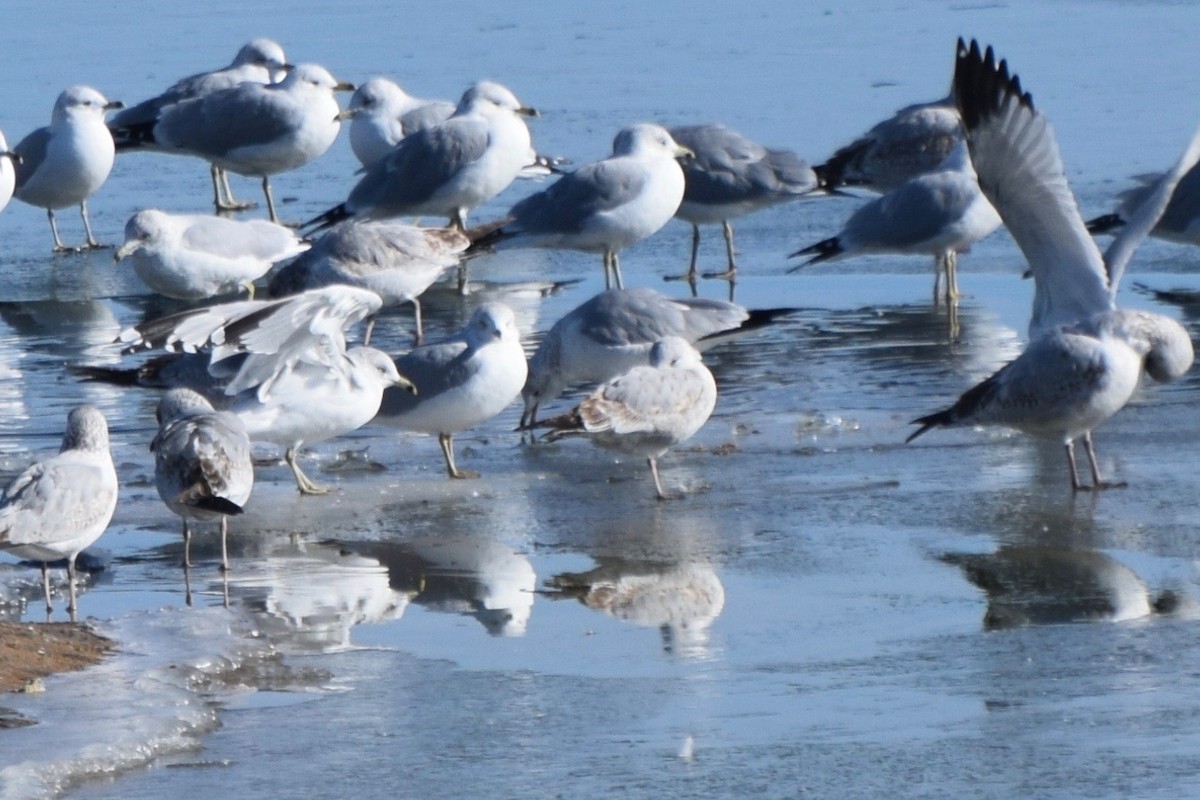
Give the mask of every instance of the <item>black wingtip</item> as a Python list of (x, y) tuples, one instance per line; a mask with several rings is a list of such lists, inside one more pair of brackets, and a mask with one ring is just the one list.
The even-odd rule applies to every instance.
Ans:
[(1006, 60), (997, 60), (993, 48), (989, 46), (981, 51), (979, 43), (973, 38), (968, 45), (961, 36), (956, 44), (956, 59), (952, 93), (965, 127), (968, 132), (980, 126), (984, 121), (998, 113), (1007, 98), (1015, 97), (1019, 103), (1033, 110), (1032, 96), (1022, 89), (1019, 77), (1010, 73)]
[(1126, 224), (1126, 220), (1118, 213), (1112, 213), (1097, 217), (1085, 223), (1088, 232), (1093, 235), (1107, 233), (1112, 231)]
[(188, 490), (180, 495), (180, 501), (189, 506), (229, 516), (241, 515), (245, 512), (242, 507), (224, 498), (210, 495), (194, 496)]
[(843, 250), (838, 237), (832, 237), (792, 253), (787, 257), (792, 258), (804, 255), (814, 255), (810, 259), (788, 270), (789, 275), (809, 265), (831, 259), (841, 254)]
[(918, 424), (922, 426), (905, 439), (905, 444), (910, 443), (917, 438), (936, 427), (938, 427), (943, 423), (938, 419), (949, 412), (938, 412), (940, 413), (916, 419), (911, 421), (910, 424)]
[(301, 224), (299, 228), (309, 234), (324, 230), (333, 226), (342, 221), (348, 219), (352, 216), (348, 210), (344, 202)]

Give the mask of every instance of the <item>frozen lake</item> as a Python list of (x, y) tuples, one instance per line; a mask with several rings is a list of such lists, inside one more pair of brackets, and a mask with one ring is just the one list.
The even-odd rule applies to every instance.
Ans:
[[(341, 488), (336, 496), (300, 498), (283, 464), (262, 468), (246, 515), (232, 522), (233, 574), (221, 581), (217, 538), (208, 530), (193, 543), (192, 607), (185, 605), (179, 527), (153, 489), (153, 392), (76, 382), (64, 365), (119, 363), (115, 333), (164, 308), (110, 252), (53, 257), (44, 213), (15, 201), (0, 214), (0, 475), (56, 450), (68, 408), (87, 400), (108, 414), (123, 495), (101, 547), (112, 563), (80, 597), (81, 613), (121, 645), (99, 668), (47, 680), (45, 694), (0, 697), (39, 725), (0, 733), (0, 797), (158, 798), (181, 797), (642, 797), (1183, 797), (1200, 790), (1200, 658), (1191, 598), (1199, 597), (1200, 493), (1193, 463), (1200, 432), (1200, 379), (1148, 388), (1095, 435), (1102, 468), (1130, 488), (1073, 498), (1060, 446), (997, 430), (936, 431), (905, 447), (910, 419), (940, 408), (1021, 351), (1031, 303), (1021, 255), (1001, 231), (960, 259), (959, 334), (932, 303), (928, 259), (869, 257), (785, 275), (787, 253), (833, 234), (861, 200), (834, 197), (774, 208), (736, 224), (743, 275), (735, 299), (750, 308), (795, 307), (778, 325), (706, 353), (721, 390), (715, 415), (692, 441), (661, 461), (665, 484), (689, 493), (682, 502), (656, 503), (646, 468), (575, 441), (529, 447), (514, 433), (519, 407), (458, 438), (460, 465), (481, 471), (479, 482), (447, 482), (435, 440), (372, 426), (309, 450), (306, 471)], [(544, 114), (531, 126), (537, 149), (585, 163), (605, 155), (618, 128), (641, 120), (678, 124), (718, 121), (818, 162), (900, 106), (945, 95), (959, 34), (996, 45), (1053, 123), (1084, 216), (1103, 214), (1133, 175), (1168, 167), (1200, 119), (1193, 75), (1178, 65), (1194, 49), (1200, 11), (1187, 2), (785, 3), (422, 4), (212, 3), (193, 6), (132, 1), (120, 5), (28, 4), (9, 10), (1, 126), (11, 143), (46, 121), (58, 91), (80, 81), (132, 104), (190, 73), (219, 66), (252, 36), (277, 38), (293, 62), (318, 61), (345, 81), (390, 74), (416, 96), (455, 97), (476, 78), (497, 78)], [(465, 301), (439, 290), (426, 303), (427, 335), (457, 330), (477, 301), (499, 298), (516, 309), (527, 350), (554, 321), (603, 287), (598, 256), (513, 250), (473, 262), (481, 290)], [(208, 170), (199, 160), (131, 154), (89, 204), (97, 236), (113, 243), (135, 209), (207, 210)], [(1196, 250), (1152, 240), (1136, 254), (1120, 302), (1177, 316), (1197, 334), (1200, 306), (1162, 306), (1132, 286), (1200, 289)], [(272, 181), (285, 219), (307, 219), (345, 197), (357, 167), (344, 134), (323, 159)], [(682, 295), (687, 285), (660, 280), (686, 267), (691, 228), (676, 222), (622, 256), (626, 283)], [(41, 621), (38, 573), (2, 556), (0, 615)], [(647, 601), (631, 608), (552, 595), (547, 584), (567, 574), (597, 586), (640, 587)], [(1184, 597), (1183, 611), (1085, 623), (1097, 605), (1135, 611), (1167, 589)], [(399, 353), (408, 343), (409, 310), (383, 317), (373, 343)], [(524, 181), (472, 216), (487, 221), (541, 185)], [(717, 229), (701, 245), (706, 270), (724, 263)], [(82, 238), (77, 214), (59, 214), (64, 239)], [(367, 448), (369, 462), (339, 463), (340, 452)], [(256, 197), (257, 182), (233, 177), (238, 196)], [(708, 281), (699, 293), (724, 298), (726, 284)], [(545, 295), (547, 281), (581, 281)]]

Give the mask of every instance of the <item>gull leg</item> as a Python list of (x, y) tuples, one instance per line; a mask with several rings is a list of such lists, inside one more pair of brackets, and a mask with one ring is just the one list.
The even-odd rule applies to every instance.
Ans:
[(71, 248), (64, 245), (59, 235), (55, 215), (53, 209), (47, 209), (47, 213), (51, 229), (54, 242), (53, 252), (57, 253), (64, 252), (75, 252), (74, 248)]
[(690, 261), (688, 271), (680, 275), (669, 275), (663, 276), (663, 281), (687, 281), (692, 287), (694, 297), (698, 278), (697, 266), (698, 254), (700, 239), (700, 230), (697, 224), (692, 224), (693, 232)]
[(439, 434), (438, 441), (443, 453), (447, 468), (448, 474), (451, 478), (460, 479), (471, 479), (479, 477), (479, 473), (472, 470), (458, 470), (455, 464), (453, 450), (452, 434)]
[(193, 598), (190, 583), (190, 566), (185, 563), (184, 568), (185, 603), (186, 607), (192, 607), (193, 603)]
[(336, 490), (332, 487), (320, 486), (312, 481), (304, 474), (297, 461), (297, 447), (289, 447), (285, 454), (285, 461), (291, 469), (295, 478), (298, 489), (302, 495), (314, 495), (327, 494)]
[(935, 282), (933, 290), (933, 302), (935, 306), (940, 305), (942, 297), (942, 288), (944, 268), (944, 261), (942, 253), (935, 256)]
[(69, 595), (69, 600), (68, 611), (70, 620), (73, 624), (77, 622), (77, 607), (75, 583), (76, 577), (76, 571), (75, 562), (77, 553), (68, 557), (67, 568)]
[(957, 252), (952, 250), (947, 253), (946, 261), (947, 269), (947, 304), (956, 303), (961, 297), (958, 287), (957, 280)]
[(86, 199), (80, 203), (81, 216), (84, 224), (86, 236), (86, 247), (89, 249), (107, 249), (111, 246), (101, 244), (94, 238), (87, 210)]
[(413, 298), (412, 303), (414, 307), (415, 326), (416, 332), (414, 346), (419, 346), (424, 342), (422, 309), (418, 298)]
[(275, 207), (269, 181), (269, 177), (264, 175), (262, 179), (262, 186), (264, 194), (268, 206), (269, 220), (279, 225), (279, 219)]
[(1086, 490), (1090, 487), (1082, 486), (1079, 480), (1075, 457), (1073, 441), (1067, 441), (1065, 447), (1071, 479), (1072, 488), (1074, 492)]
[(367, 318), (367, 322), (363, 340), (363, 346), (369, 345), (375, 324), (375, 315), (373, 314)]
[(48, 562), (41, 562), (41, 570), (43, 583), (45, 606), (48, 620), (53, 609), (51, 599), (49, 573)]
[(623, 282), (621, 274), (618, 254), (614, 251), (611, 255), (611, 261), (615, 285), (617, 289), (623, 289)]
[(726, 220), (722, 222), (727, 254), (727, 269), (725, 272), (711, 273), (706, 273), (703, 277), (713, 279), (721, 279), (733, 281), (737, 273), (733, 231), (731, 224)]
[(233, 195), (227, 171), (212, 164), (211, 169), (215, 197), (214, 204), (217, 211), (241, 211), (253, 208), (258, 204), (251, 201), (240, 202), (235, 199)]
[(459, 264), (457, 271), (457, 289), (460, 296), (466, 296), (470, 293), (469, 282), (469, 272), (467, 263), (464, 261)]
[(657, 465), (657, 459), (654, 457), (649, 457), (647, 460), (652, 475), (656, 490), (656, 498), (661, 501), (664, 500), (677, 499), (677, 496), (670, 495), (664, 491), (661, 481)]
[(611, 254), (609, 250), (605, 249), (602, 255), (602, 264), (604, 272), (605, 282), (605, 289), (608, 290), (612, 289), (611, 272)]
[(220, 170), (215, 164), (210, 164), (210, 172), (214, 193), (214, 209), (218, 212), (224, 210), (225, 199), (222, 192), (222, 188)]
[(227, 517), (223, 514), (220, 519), (221, 537), (221, 541), (222, 563), (220, 568), (222, 573), (228, 573), (229, 567), (227, 545)]
[(190, 551), (191, 531), (189, 522), (185, 518), (183, 521), (183, 533), (184, 547), (183, 566), (185, 570), (191, 566), (190, 557)]
[(1093, 479), (1093, 490), (1100, 490), (1114, 488), (1123, 488), (1127, 486), (1127, 483), (1122, 481), (1112, 482), (1102, 481), (1099, 469), (1090, 432), (1089, 430), (1083, 437)]

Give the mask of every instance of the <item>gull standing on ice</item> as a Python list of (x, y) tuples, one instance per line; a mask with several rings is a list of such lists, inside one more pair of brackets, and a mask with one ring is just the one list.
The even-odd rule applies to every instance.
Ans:
[(151, 290), (168, 297), (187, 300), (203, 299), (245, 288), (253, 300), (254, 281), (267, 273), (273, 264), (304, 252), (310, 247), (292, 229), (264, 220), (237, 221), (209, 215), (172, 215), (153, 208), (135, 213), (125, 224), (125, 243), (115, 253), (116, 262), (129, 258), (137, 275)]
[(981, 191), (965, 143), (961, 143), (936, 170), (918, 175), (886, 194), (871, 200), (854, 212), (838, 235), (792, 253), (789, 257), (812, 255), (809, 260), (788, 271), (793, 272), (811, 264), (868, 253), (931, 254), (935, 260), (934, 301), (942, 299), (941, 285), (945, 276), (945, 298), (948, 305), (959, 298), (956, 269), (957, 255), (992, 233), (1001, 223), (1001, 218)]
[(158, 404), (156, 414), (160, 427), (149, 448), (155, 455), (155, 482), (159, 496), (171, 511), (183, 519), (184, 569), (190, 568), (191, 522), (220, 519), (222, 570), (228, 571), (227, 539), (227, 516), (242, 514), (244, 505), (250, 496), (254, 481), (250, 442), (244, 427), (235, 414), (214, 410), (209, 400), (189, 389), (172, 389), (163, 395)]
[(600, 384), (647, 362), (654, 343), (667, 336), (677, 336), (702, 349), (724, 339), (723, 334), (734, 334), (763, 326), (789, 310), (781, 309), (751, 311), (733, 303), (703, 298), (671, 299), (650, 288), (608, 289), (589, 299), (558, 320), (545, 335), (529, 362), (529, 374), (522, 392), (524, 407), (521, 428), (533, 427), (540, 404), (555, 399), (572, 383)]
[(815, 190), (818, 185), (817, 177), (809, 163), (790, 151), (766, 148), (721, 124), (671, 127), (668, 131), (676, 142), (693, 153), (693, 158), (684, 159), (681, 164), (685, 180), (683, 199), (675, 215), (693, 226), (691, 259), (686, 279), (694, 283), (697, 277), (696, 265), (702, 224), (721, 224), (724, 232), (728, 264), (725, 272), (705, 276), (732, 280), (737, 270), (731, 220), (762, 209), (798, 198)]
[(451, 226), (463, 231), (469, 210), (491, 199), (509, 186), (529, 160), (532, 150), (529, 131), (521, 116), (538, 116), (535, 110), (522, 105), (510, 90), (494, 82), (482, 81), (465, 92), (453, 115), (442, 123), (419, 131), (401, 140), (384, 158), (369, 169), (344, 202), (302, 225), (317, 231), (349, 218), (383, 218), (399, 216), (442, 215), (449, 217)]
[[(1065, 443), (1073, 491), (1094, 490), (1124, 485), (1102, 481), (1090, 432), (1124, 406), (1135, 391), (1143, 371), (1161, 383), (1181, 377), (1194, 363), (1190, 337), (1180, 323), (1156, 313), (1117, 310), (1114, 299), (1121, 275), (1135, 247), (1155, 225), (1181, 176), (1200, 159), (1200, 130), (1193, 137), (1186, 152), (1134, 214), (1102, 258), (1086, 229), (1069, 186), (1050, 125), (1003, 60), (997, 65), (991, 47), (982, 55), (976, 42), (958, 41), (954, 88), (981, 188), (997, 209), (1030, 264), (1036, 286), (1030, 326), (1031, 342), (1018, 358), (969, 391), (947, 410), (913, 420), (921, 426), (908, 441), (935, 427), (987, 424), (1005, 425)], [(1074, 441), (1082, 438), (1093, 476), (1091, 486), (1080, 483), (1074, 456)]]
[(197, 156), (210, 162), (213, 166), (246, 176), (260, 177), (271, 221), (278, 222), (268, 177), (302, 167), (326, 152), (340, 132), (339, 107), (333, 92), (354, 89), (350, 84), (337, 81), (323, 66), (303, 64), (293, 67), (281, 82), (267, 85), (246, 82), (164, 107), (154, 122), (142, 125), (130, 145)]
[(709, 418), (715, 406), (717, 391), (713, 376), (703, 363), (699, 352), (681, 337), (669, 336), (657, 342), (651, 349), (648, 365), (636, 367), (600, 387), (568, 414), (539, 423), (537, 427), (551, 428), (548, 439), (553, 440), (569, 435), (587, 435), (596, 445), (647, 458), (659, 500), (671, 498), (662, 488), (656, 461), (669, 449), (693, 436)]
[(364, 169), (369, 169), (386, 156), (399, 141), (417, 131), (442, 123), (452, 115), (456, 108), (454, 103), (442, 100), (426, 100), (413, 97), (395, 82), (383, 77), (374, 77), (360, 85), (351, 97), (346, 110), (341, 113), (341, 119), (350, 119), (349, 138), (353, 153)]
[(408, 377), (416, 388), (414, 393), (406, 394), (390, 389), (385, 392), (376, 422), (405, 430), (437, 435), (450, 478), (477, 478), (479, 473), (456, 468), (453, 450), (453, 435), (483, 423), (497, 415), (516, 399), (526, 379), (527, 365), (520, 341), (520, 335), (512, 309), (502, 303), (488, 302), (476, 308), (463, 331), (447, 340), (418, 347), (395, 360), (396, 368)]
[(108, 526), (116, 507), (118, 482), (109, 446), (108, 426), (104, 414), (94, 406), (84, 405), (72, 410), (68, 416), (67, 428), (58, 454), (27, 468), (8, 485), (0, 497), (0, 548), (22, 558), (42, 562), (42, 578), (47, 614), (51, 609), (48, 563), (66, 558), (69, 590), (69, 614), (74, 623), (76, 614), (75, 565), (78, 554), (98, 539)]
[[(143, 143), (138, 140), (147, 128), (152, 128), (164, 108), (170, 105), (220, 90), (232, 88), (244, 82), (267, 84), (276, 83), (290, 68), (281, 45), (269, 39), (257, 38), (242, 46), (229, 66), (213, 71), (195, 74), (181, 79), (161, 94), (146, 100), (114, 115), (109, 120), (108, 125), (113, 134), (117, 152), (140, 147)], [(236, 211), (253, 207), (254, 203), (239, 203), (233, 198), (226, 172), (215, 165), (211, 167), (214, 192), (214, 205), (218, 211)]]
[(860, 187), (883, 193), (896, 189), (912, 178), (937, 168), (963, 139), (962, 120), (951, 96), (937, 101), (907, 106), (873, 127), (863, 136), (839, 150), (824, 163), (814, 168), (822, 187), (833, 189), (846, 185)]
[[(458, 265), (462, 254), (470, 244), (468, 237), (460, 231), (448, 228), (423, 228), (392, 220), (348, 220), (334, 226), (321, 236), (308, 252), (286, 265), (273, 275), (270, 284), (270, 294), (276, 297), (334, 284), (345, 284), (369, 290), (379, 295), (385, 308), (407, 302), (414, 305), (417, 346), (423, 342), (423, 330), (420, 295), (449, 269)], [(364, 338), (364, 344), (369, 343), (375, 319), (372, 314)]]
[(381, 300), (371, 292), (347, 286), (333, 286), (278, 300), (236, 302), (185, 311), (126, 330), (117, 339), (132, 349), (157, 347), (185, 353), (210, 348), (209, 374), (226, 382), (220, 394), (229, 399), (228, 409), (240, 418), (251, 440), (271, 443), (285, 448), (285, 459), (302, 494), (324, 494), (333, 490), (316, 484), (303, 473), (296, 458), (300, 447), (351, 432), (370, 421), (378, 410), (386, 386), (411, 386), (384, 352), (368, 347), (346, 348), (345, 329), (381, 308)]
[(79, 204), (86, 234), (86, 248), (102, 248), (93, 235), (87, 211), (86, 199), (101, 187), (111, 171), (115, 153), (113, 139), (103, 119), (108, 111), (125, 107), (118, 101), (109, 101), (96, 90), (86, 86), (72, 86), (62, 92), (55, 102), (50, 125), (36, 130), (24, 137), (13, 149), (17, 154), (14, 197), (27, 204), (46, 209), (54, 241), (54, 252), (70, 251), (59, 238), (54, 210)]
[(684, 195), (684, 174), (676, 159), (693, 153), (676, 142), (665, 128), (652, 124), (640, 124), (620, 130), (613, 143), (613, 155), (566, 174), (548, 188), (515, 204), (508, 214), (513, 219), (491, 235), (496, 248), (525, 247), (571, 249), (602, 253), (606, 288), (623, 288), (618, 257), (619, 251), (657, 232), (676, 214)]
[[(1200, 164), (1189, 170), (1179, 181), (1165, 210), (1150, 234), (1155, 237), (1183, 244), (1200, 245)], [(1126, 220), (1151, 193), (1162, 178), (1162, 174), (1151, 174), (1138, 177), (1139, 185), (1123, 192), (1118, 196), (1119, 206), (1114, 213), (1095, 218), (1087, 223), (1088, 231), (1094, 234), (1113, 232), (1126, 224)]]
[(15, 151), (11, 151), (2, 132), (0, 132), (0, 211), (4, 208), (12, 198), (15, 186), (15, 165), (20, 158)]

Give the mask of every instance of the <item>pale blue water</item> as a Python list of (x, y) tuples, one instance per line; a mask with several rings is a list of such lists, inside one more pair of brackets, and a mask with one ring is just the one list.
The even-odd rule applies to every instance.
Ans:
[[(1197, 595), (1197, 378), (1149, 390), (1096, 433), (1103, 468), (1130, 482), (1129, 490), (1072, 499), (1059, 447), (1000, 432), (936, 432), (906, 448), (909, 419), (940, 407), (1020, 351), (1030, 304), (1020, 255), (1001, 232), (961, 259), (961, 334), (951, 340), (944, 312), (929, 305), (931, 266), (925, 259), (865, 258), (785, 277), (786, 253), (834, 233), (857, 201), (837, 199), (780, 207), (737, 223), (744, 305), (802, 309), (772, 329), (707, 353), (722, 390), (716, 415), (691, 443), (662, 461), (665, 482), (690, 494), (680, 503), (656, 504), (643, 464), (621, 464), (580, 442), (528, 449), (517, 442), (517, 407), (460, 438), (460, 464), (483, 472), (480, 482), (448, 484), (433, 440), (371, 428), (317, 447), (309, 470), (343, 487), (336, 497), (298, 498), (283, 467), (262, 469), (249, 512), (233, 524), (234, 568), (226, 590), (215, 569), (216, 539), (199, 537), (192, 609), (184, 605), (178, 525), (154, 493), (149, 453), (154, 395), (73, 381), (63, 364), (116, 362), (111, 337), (155, 306), (133, 276), (105, 253), (51, 259), (44, 214), (15, 202), (0, 215), (6, 289), (0, 309), (0, 467), (6, 475), (56, 447), (66, 409), (86, 398), (110, 415), (123, 499), (102, 542), (114, 564), (81, 598), (81, 609), (122, 646), (100, 669), (47, 680), (45, 693), (0, 699), (41, 724), (0, 734), (0, 796), (145, 797), (587, 797), (798, 797), (1187, 797), (1200, 785), (1198, 645), (1191, 613), (1121, 622), (1036, 625), (985, 632), (986, 597), (943, 555), (1073, 547), (1087, 575), (1124, 584), (1123, 602), (1145, 601), (1125, 569), (1149, 587)], [(631, 121), (722, 122), (818, 161), (899, 106), (944, 95), (960, 33), (996, 44), (1052, 119), (1085, 217), (1104, 212), (1131, 175), (1167, 167), (1200, 118), (1188, 69), (1200, 12), (1188, 3), (1016, 3), (715, 4), (361, 4), (26, 4), (8, 11), (0, 124), (11, 142), (47, 120), (54, 95), (67, 84), (86, 81), (112, 97), (136, 102), (188, 73), (221, 65), (251, 36), (276, 37), (294, 61), (317, 61), (348, 81), (389, 73), (417, 95), (453, 97), (477, 77), (498, 78), (545, 114), (532, 128), (538, 149), (584, 162), (607, 154), (614, 131)], [(472, 265), (486, 291), (516, 307), (527, 343), (601, 286), (597, 257), (569, 253), (507, 252)], [(188, 159), (124, 157), (90, 205), (98, 236), (113, 242), (135, 208), (206, 209), (208, 169)], [(344, 136), (322, 160), (274, 182), (286, 218), (306, 219), (344, 197), (356, 167)], [(671, 601), (621, 618), (540, 591), (553, 576), (602, 567)], [(685, 267), (690, 229), (676, 222), (622, 257), (628, 283), (685, 291), (658, 278)], [(1160, 287), (1195, 286), (1196, 250), (1152, 241), (1138, 253), (1130, 278)], [(1063, 575), (1027, 557), (1019, 607), (1038, 621), (1032, 585), (1065, 586)], [(427, 303), (431, 334), (456, 329), (470, 310), (446, 292)], [(323, 472), (343, 448), (365, 448), (386, 471)], [(4, 561), (0, 581), (36, 598), (37, 574)], [(405, 346), (407, 309), (378, 326), (384, 347)], [(575, 277), (583, 281), (549, 297), (511, 284)], [(491, 220), (536, 184), (522, 183), (474, 215)], [(717, 231), (706, 232), (704, 259), (716, 267), (724, 252)], [(1121, 302), (1177, 314), (1126, 287)], [(68, 241), (81, 237), (76, 214), (59, 215)], [(256, 198), (256, 183), (234, 178), (238, 195)]]

